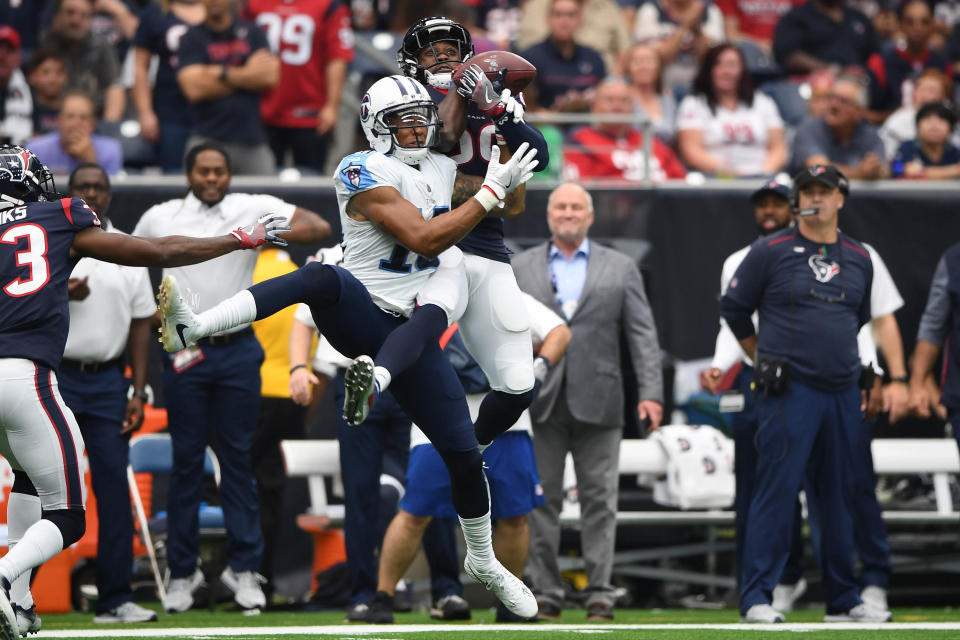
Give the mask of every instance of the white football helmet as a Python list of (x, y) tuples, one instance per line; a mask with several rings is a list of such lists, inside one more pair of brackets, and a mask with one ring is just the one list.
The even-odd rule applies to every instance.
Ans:
[[(361, 101), (360, 112), (361, 125), (372, 150), (388, 154), (410, 165), (415, 165), (424, 159), (437, 140), (437, 132), (442, 124), (438, 117), (437, 108), (424, 86), (417, 80), (400, 75), (392, 75), (380, 79), (371, 86)], [(407, 146), (401, 144), (396, 135), (402, 130), (412, 130), (413, 140), (406, 140)]]

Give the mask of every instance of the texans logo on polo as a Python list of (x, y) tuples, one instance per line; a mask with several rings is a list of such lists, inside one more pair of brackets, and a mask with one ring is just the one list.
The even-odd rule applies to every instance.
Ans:
[(813, 254), (808, 260), (808, 264), (812, 270), (817, 281), (822, 283), (826, 283), (833, 279), (840, 271), (840, 267), (838, 263), (832, 261), (828, 261), (819, 254)]

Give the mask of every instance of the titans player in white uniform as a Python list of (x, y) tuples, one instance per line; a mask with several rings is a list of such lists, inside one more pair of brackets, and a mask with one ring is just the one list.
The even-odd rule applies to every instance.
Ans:
[[(160, 293), (163, 343), (168, 352), (180, 351), (202, 337), (270, 315), (294, 303), (307, 303), (320, 332), (344, 355), (354, 358), (365, 353), (376, 353), (389, 333), (405, 323), (404, 315), (412, 311), (415, 294), (437, 265), (437, 256), (457, 258), (457, 251), (444, 253), (514, 189), (530, 178), (537, 154), (523, 146), (503, 165), (495, 150), (481, 189), (461, 206), (448, 212), (452, 177), (439, 178), (444, 171), (454, 172), (451, 162), (428, 149), (439, 126), (436, 107), (421, 84), (401, 76), (390, 76), (375, 82), (361, 102), (361, 123), (373, 151), (346, 156), (335, 174), (344, 234), (344, 267), (311, 263), (293, 273), (262, 282), (197, 315), (187, 307), (172, 276), (165, 278)], [(490, 500), (480, 454), (462, 387), (437, 342), (426, 346), (412, 367), (392, 380), (391, 392), (407, 414), (432, 441), (450, 473), (454, 505), (459, 516), (467, 548), (464, 570), (490, 589), (516, 614), (527, 618), (537, 614), (536, 601), (529, 589), (495, 559), (491, 543)]]

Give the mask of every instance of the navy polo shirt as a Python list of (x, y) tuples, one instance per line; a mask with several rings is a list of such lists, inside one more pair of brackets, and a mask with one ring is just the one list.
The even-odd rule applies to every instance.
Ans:
[[(241, 67), (256, 50), (269, 48), (264, 31), (251, 22), (236, 19), (225, 31), (213, 31), (203, 24), (191, 27), (184, 35), (180, 43), (179, 60), (179, 70), (194, 64), (210, 64)], [(267, 141), (260, 114), (260, 92), (234, 90), (231, 94), (221, 98), (194, 103), (193, 107), (196, 118), (192, 132), (226, 142), (253, 144)]]
[(177, 54), (183, 37), (191, 26), (177, 17), (173, 11), (163, 12), (156, 4), (150, 4), (144, 10), (133, 40), (133, 46), (145, 49), (158, 56), (158, 64), (153, 95), (153, 108), (160, 122), (175, 122), (187, 125), (191, 122), (191, 107), (183, 95), (176, 79), (178, 64)]
[(867, 250), (857, 241), (842, 233), (835, 244), (815, 243), (802, 236), (795, 227), (756, 240), (736, 271), (721, 301), (721, 314), (737, 338), (744, 339), (756, 333), (751, 317), (754, 310), (759, 312), (758, 354), (789, 361), (792, 377), (809, 386), (829, 392), (838, 392), (858, 383), (861, 367), (856, 337), (861, 326), (870, 321), (870, 292), (873, 276), (872, 264)]
[(815, 8), (811, 0), (791, 10), (780, 19), (774, 32), (773, 51), (777, 63), (786, 68), (786, 62), (790, 54), (800, 50), (825, 62), (846, 65), (864, 66), (869, 56), (877, 50), (877, 37), (871, 22), (863, 13), (848, 7), (844, 9), (843, 19), (839, 24)]
[(606, 75), (606, 69), (601, 55), (592, 48), (576, 44), (572, 58), (564, 58), (555, 44), (549, 38), (519, 54), (536, 67), (537, 73), (534, 83), (537, 90), (539, 106), (551, 108), (557, 98), (571, 90), (582, 91), (597, 86)]

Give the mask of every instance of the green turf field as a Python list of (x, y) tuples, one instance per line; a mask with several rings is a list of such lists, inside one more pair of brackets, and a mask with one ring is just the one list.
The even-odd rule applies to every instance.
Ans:
[(452, 640), (488, 637), (492, 640), (531, 640), (593, 636), (611, 640), (644, 640), (648, 639), (693, 640), (780, 637), (802, 633), (802, 640), (837, 638), (853, 640), (861, 638), (898, 640), (960, 638), (960, 609), (894, 609), (894, 625), (826, 625), (822, 623), (823, 610), (803, 610), (789, 614), (789, 624), (765, 628), (737, 624), (738, 614), (734, 611), (617, 609), (614, 623), (586, 623), (584, 610), (566, 610), (559, 624), (494, 625), (492, 610), (474, 609), (473, 620), (460, 623), (444, 623), (432, 620), (426, 613), (397, 614), (395, 625), (347, 625), (341, 611), (315, 612), (269, 612), (254, 616), (245, 615), (224, 605), (212, 611), (196, 609), (178, 616), (161, 614), (159, 622), (139, 625), (93, 625), (92, 614), (43, 615), (44, 626), (37, 638), (137, 638), (143, 640), (175, 637), (184, 639), (229, 638), (240, 640), (323, 638), (378, 640)]

